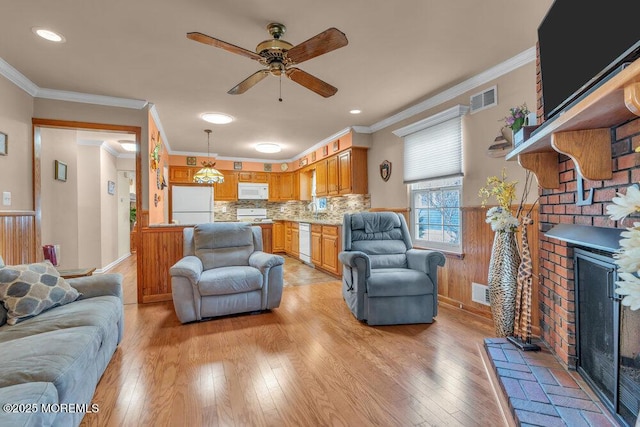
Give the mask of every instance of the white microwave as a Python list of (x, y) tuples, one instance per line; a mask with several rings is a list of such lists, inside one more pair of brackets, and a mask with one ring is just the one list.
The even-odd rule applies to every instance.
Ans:
[(267, 200), (269, 195), (268, 184), (264, 183), (238, 183), (238, 200)]

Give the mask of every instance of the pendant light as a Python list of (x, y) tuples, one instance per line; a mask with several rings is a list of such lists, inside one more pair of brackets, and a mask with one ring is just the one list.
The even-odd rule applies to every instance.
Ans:
[[(216, 162), (206, 161), (202, 163), (203, 167), (194, 175), (193, 179), (195, 183), (203, 184), (207, 184), (220, 183), (224, 182), (224, 177), (221, 172), (214, 168)], [(204, 132), (207, 133), (207, 159), (209, 159), (210, 153), (210, 135), (212, 131), (209, 129), (205, 129)]]

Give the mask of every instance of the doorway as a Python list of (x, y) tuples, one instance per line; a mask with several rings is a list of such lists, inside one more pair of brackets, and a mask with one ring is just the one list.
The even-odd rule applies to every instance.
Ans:
[[(131, 228), (132, 202), (136, 213), (140, 211), (141, 197), (131, 197), (131, 193), (140, 195), (141, 191), (140, 173), (141, 165), (140, 147), (141, 127), (37, 119), (33, 119), (33, 133), (34, 209), (36, 213), (36, 247), (40, 248), (43, 243), (60, 244), (62, 256), (60, 266), (64, 268), (96, 267), (98, 272), (107, 270), (130, 254), (132, 243), (137, 241), (138, 227)], [(56, 179), (55, 160), (66, 165), (66, 180)], [(122, 157), (118, 141), (134, 143), (134, 151)], [(136, 285), (135, 294), (139, 294)]]

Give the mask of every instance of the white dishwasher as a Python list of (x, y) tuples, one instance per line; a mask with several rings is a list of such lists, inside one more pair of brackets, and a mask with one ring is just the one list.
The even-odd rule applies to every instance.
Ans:
[(303, 262), (310, 263), (311, 261), (311, 248), (310, 223), (299, 223), (299, 257)]

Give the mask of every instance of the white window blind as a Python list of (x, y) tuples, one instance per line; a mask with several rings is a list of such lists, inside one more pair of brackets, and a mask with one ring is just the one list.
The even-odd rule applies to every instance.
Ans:
[(443, 112), (393, 132), (395, 134), (404, 138), (404, 183), (410, 183), (430, 179), (457, 176), (462, 175), (462, 127), (461, 117), (468, 111), (468, 107), (459, 105)]

